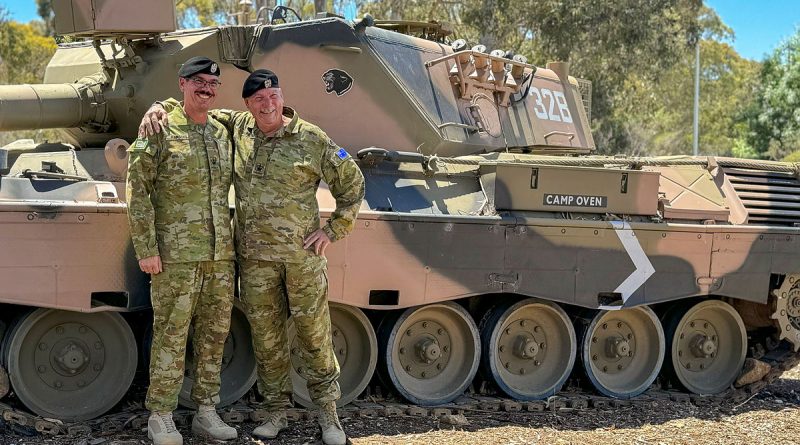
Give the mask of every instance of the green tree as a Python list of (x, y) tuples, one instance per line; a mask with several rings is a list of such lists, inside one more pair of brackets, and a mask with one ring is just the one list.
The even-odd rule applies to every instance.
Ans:
[[(701, 66), (699, 149), (701, 154), (752, 157), (756, 154), (745, 141), (746, 132), (739, 116), (741, 110), (749, 106), (759, 67), (758, 63), (740, 57), (730, 44), (734, 37), (732, 30), (724, 24), (712, 10), (705, 8), (700, 21), (703, 31), (703, 38), (700, 42)], [(630, 142), (628, 151), (633, 154), (665, 155), (670, 154), (692, 154), (693, 90), (694, 86), (695, 52), (693, 48), (686, 48), (677, 61), (662, 74), (656, 82), (647, 81), (633, 72), (624, 85), (624, 94), (615, 105), (614, 115), (620, 122)]]
[(755, 92), (755, 101), (745, 114), (744, 118), (748, 129), (748, 141), (762, 156), (774, 159), (779, 159), (800, 148), (800, 27), (793, 35), (781, 44), (773, 53), (764, 60), (760, 74), (758, 86)]

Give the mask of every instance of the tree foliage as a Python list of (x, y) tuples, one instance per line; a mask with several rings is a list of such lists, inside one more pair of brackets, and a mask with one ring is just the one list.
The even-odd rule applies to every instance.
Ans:
[(748, 130), (748, 140), (761, 156), (775, 159), (779, 159), (800, 148), (800, 27), (796, 32), (764, 60), (759, 77), (758, 87), (755, 92), (755, 101), (744, 115)]

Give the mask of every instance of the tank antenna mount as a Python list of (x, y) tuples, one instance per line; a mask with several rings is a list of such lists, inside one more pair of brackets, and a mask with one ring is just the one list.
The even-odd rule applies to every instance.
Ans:
[(365, 14), (363, 18), (358, 22), (354, 26), (355, 31), (359, 33), (364, 32), (366, 28), (374, 26), (375, 22), (373, 16), (369, 14)]

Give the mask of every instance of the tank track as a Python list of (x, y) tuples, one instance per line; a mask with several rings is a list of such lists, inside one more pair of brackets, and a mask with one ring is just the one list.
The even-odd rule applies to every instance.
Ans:
[[(744, 403), (779, 378), (784, 373), (800, 363), (800, 351), (795, 352), (787, 342), (778, 343), (769, 340), (765, 342), (751, 342), (748, 357), (760, 360), (770, 365), (772, 369), (758, 381), (717, 394), (705, 396), (665, 389), (657, 384), (640, 396), (630, 399), (616, 399), (597, 395), (593, 392), (571, 388), (545, 400), (524, 402), (498, 396), (485, 388), (478, 391), (470, 391), (449, 404), (432, 407), (409, 405), (390, 397), (383, 397), (378, 394), (359, 399), (338, 410), (341, 418), (361, 417), (365, 418), (406, 416), (438, 418), (445, 415), (458, 414), (501, 412), (561, 412), (595, 410), (606, 410), (635, 405), (646, 405), (654, 401), (668, 400), (705, 407), (710, 407)], [(110, 434), (131, 430), (140, 430), (146, 426), (148, 412), (140, 408), (124, 410), (84, 422), (66, 423), (41, 417), (0, 402), (0, 413), (4, 421), (17, 433), (27, 435), (38, 433), (47, 436), (66, 436), (75, 437), (98, 432)], [(264, 422), (268, 413), (243, 398), (240, 402), (219, 411), (221, 418), (230, 424), (239, 424), (245, 422)], [(315, 418), (315, 411), (294, 407), (287, 412), (289, 420), (310, 420)], [(193, 411), (180, 409), (173, 413), (177, 425), (189, 425)]]

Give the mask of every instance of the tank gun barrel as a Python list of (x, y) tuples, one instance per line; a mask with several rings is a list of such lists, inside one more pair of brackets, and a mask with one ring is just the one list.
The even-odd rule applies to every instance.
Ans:
[(85, 82), (81, 81), (70, 84), (0, 85), (0, 131), (4, 131), (49, 128), (71, 128), (89, 126), (108, 126), (107, 108), (102, 97), (102, 84), (95, 79), (90, 83)]

